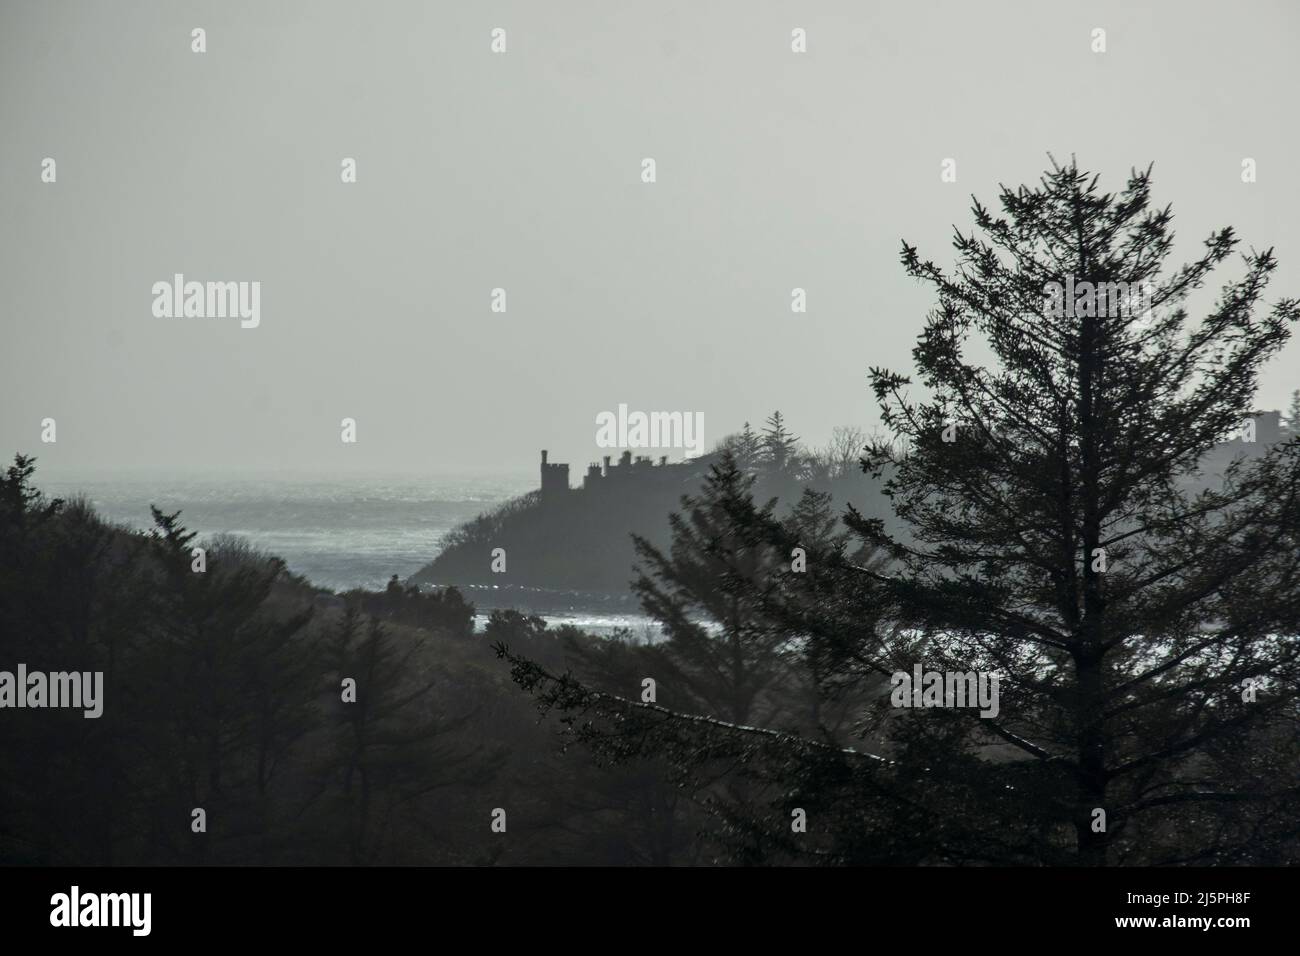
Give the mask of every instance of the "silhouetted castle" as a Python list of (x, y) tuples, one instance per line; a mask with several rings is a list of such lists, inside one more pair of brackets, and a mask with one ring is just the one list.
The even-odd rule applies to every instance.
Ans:
[(656, 463), (648, 456), (638, 456), (634, 459), (630, 451), (624, 451), (616, 462), (611, 463), (611, 456), (604, 456), (603, 463), (592, 463), (588, 466), (581, 489), (571, 489), (569, 485), (569, 465), (564, 463), (549, 463), (547, 451), (542, 449), (540, 471), (542, 501), (553, 501), (580, 490), (587, 493), (598, 494), (615, 489), (621, 490), (657, 487), (690, 480), (698, 476), (712, 456), (704, 456), (683, 462), (669, 463), (665, 454)]
[[(547, 451), (542, 449), (540, 471), (542, 502), (555, 502), (577, 492), (596, 494), (664, 488), (673, 484), (695, 482), (718, 456), (714, 453), (681, 462), (668, 463), (667, 456), (661, 456), (656, 464), (649, 456), (633, 457), (631, 451), (623, 451), (617, 462), (611, 462), (611, 456), (603, 456), (603, 462), (589, 464), (580, 489), (571, 488), (569, 482), (569, 465), (565, 463), (549, 463)], [(1242, 455), (1251, 456), (1265, 453), (1270, 446), (1286, 438), (1279, 411), (1255, 411), (1249, 416), (1254, 422), (1254, 438), (1249, 442), (1237, 437), (1210, 448), (1201, 465), (1211, 471), (1220, 470), (1232, 459)]]
[(569, 490), (569, 465), (565, 463), (548, 463), (548, 450), (541, 450), (540, 476), (541, 480), (540, 490), (543, 501), (559, 495), (566, 494)]

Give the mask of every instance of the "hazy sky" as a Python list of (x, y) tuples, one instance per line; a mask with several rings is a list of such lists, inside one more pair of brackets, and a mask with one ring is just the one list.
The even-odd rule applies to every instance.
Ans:
[[(703, 412), (707, 443), (779, 406), (798, 435), (820, 444), (835, 424), (875, 422), (867, 366), (903, 368), (932, 297), (900, 270), (900, 238), (948, 265), (952, 226), (968, 227), (970, 194), (994, 203), (997, 183), (1035, 182), (1052, 153), (1103, 174), (1103, 185), (1120, 189), (1130, 168), (1154, 161), (1156, 202), (1173, 202), (1182, 260), (1216, 227), (1235, 225), (1246, 246), (1275, 247), (1281, 263), (1269, 297), (1300, 296), (1300, 188), (1295, 114), (1300, 5), (1288, 3), (661, 2), (74, 2), (0, 2), (0, 454), (37, 453), (46, 472), (145, 467), (206, 471), (531, 469), (542, 446), (579, 473), (597, 456), (595, 414), (618, 408)], [(151, 286), (180, 272), (188, 279), (261, 282), (261, 326), (244, 330), (237, 319), (156, 319)], [(1280, 408), (1300, 381), (1300, 345), (1293, 343), (1265, 375), (1260, 405)], [(807, 289), (808, 314), (790, 313), (791, 288)], [(357, 419), (358, 443), (340, 442), (341, 418)], [(1258, 183), (1241, 183), (1241, 158), (1257, 159)], [(39, 442), (43, 418), (57, 419), (57, 444)], [(358, 182), (340, 183), (342, 158), (356, 158)], [(807, 30), (808, 53), (790, 52), (792, 28)], [(508, 53), (490, 52), (492, 28), (505, 28)], [(939, 181), (943, 158), (957, 159), (957, 183)], [(656, 159), (657, 183), (640, 182), (642, 158)], [(489, 310), (494, 287), (507, 289), (507, 313)], [(1107, 53), (1090, 51), (1092, 28), (1107, 30)], [(192, 28), (206, 29), (207, 53), (191, 53)], [(57, 183), (41, 183), (43, 158), (57, 160)]]

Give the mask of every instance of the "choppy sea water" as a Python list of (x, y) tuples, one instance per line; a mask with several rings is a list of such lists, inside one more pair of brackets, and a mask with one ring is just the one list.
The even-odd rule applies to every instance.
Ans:
[(66, 498), (83, 493), (107, 519), (136, 528), (151, 527), (150, 504), (168, 512), (181, 510), (181, 522), (204, 537), (224, 532), (245, 538), (254, 546), (284, 558), (290, 569), (318, 585), (334, 590), (383, 587), (393, 573), (405, 579), (437, 554), (442, 537), (458, 524), (531, 487), (532, 479), (486, 476), (423, 479), (407, 477), (284, 478), (272, 476), (210, 480), (199, 478), (72, 478), (39, 482), (45, 493)]
[[(336, 591), (383, 588), (394, 573), (404, 580), (434, 558), (444, 536), (458, 524), (536, 486), (534, 475), (370, 476), (317, 477), (272, 475), (229, 478), (73, 475), (42, 477), (37, 483), (48, 496), (68, 498), (84, 495), (106, 519), (138, 530), (151, 527), (150, 504), (167, 512), (182, 511), (181, 522), (203, 538), (222, 533), (240, 536), (255, 547), (283, 558), (289, 569), (319, 586)], [(613, 608), (577, 595), (538, 593), (493, 598), (485, 593), (466, 593), (483, 611), (477, 618), (481, 628), (492, 607), (516, 607), (539, 614), (554, 626), (566, 622), (598, 634), (613, 634), (624, 628), (634, 636), (654, 639), (659, 629), (633, 606)]]

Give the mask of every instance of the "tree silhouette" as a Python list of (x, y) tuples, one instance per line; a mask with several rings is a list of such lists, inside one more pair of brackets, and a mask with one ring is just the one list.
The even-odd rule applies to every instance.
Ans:
[[(938, 300), (912, 353), (922, 397), (912, 396), (912, 378), (879, 368), (870, 373), (889, 439), (871, 443), (866, 463), (885, 483), (901, 532), (850, 508), (845, 518), (872, 557), (831, 549), (812, 562), (818, 573), (767, 588), (762, 610), (787, 624), (830, 682), (851, 690), (913, 667), (1000, 675), (1002, 700), (996, 717), (974, 708), (894, 709), (885, 695), (862, 715), (857, 734), (874, 751), (678, 712), (596, 692), (501, 649), (516, 679), (547, 708), (585, 715), (568, 729), (608, 754), (662, 753), (687, 777), (729, 760), (732, 772), (770, 783), (780, 794), (719, 808), (749, 861), (792, 852), (827, 862), (1042, 863), (1052, 864), (1281, 862), (1294, 854), (1300, 828), (1300, 760), (1293, 745), (1300, 677), (1300, 440), (1237, 456), (1219, 475), (1201, 472), (1208, 452), (1235, 435), (1253, 406), (1258, 368), (1281, 349), (1300, 310), (1290, 298), (1264, 308), (1261, 298), (1275, 265), (1271, 250), (1244, 255), (1244, 276), (1227, 283), (1202, 320), (1189, 323), (1189, 300), (1238, 245), (1230, 228), (1211, 235), (1199, 260), (1169, 271), (1172, 211), (1150, 209), (1150, 170), (1133, 173), (1122, 193), (1109, 194), (1073, 162), (1049, 170), (1036, 188), (1002, 189), (1002, 217), (972, 207), (981, 238), (956, 233), (959, 267), (951, 276), (903, 244), (905, 271), (935, 288)], [(781, 548), (791, 544), (790, 529), (737, 506), (731, 517)], [(818, 834), (793, 839), (782, 821), (793, 801), (819, 820)]]
[[(902, 259), (909, 274), (933, 286), (939, 299), (913, 352), (918, 377), (932, 397), (912, 399), (908, 378), (876, 368), (871, 375), (885, 424), (906, 449), (876, 444), (873, 466), (890, 472), (886, 490), (910, 534), (894, 538), (875, 520), (854, 525), (895, 560), (887, 573), (871, 572), (905, 620), (939, 635), (949, 664), (1005, 673), (1011, 700), (987, 727), (1049, 775), (1060, 775), (1059, 810), (1073, 825), (1079, 862), (1098, 865), (1122, 858), (1232, 860), (1294, 829), (1295, 817), (1275, 829), (1264, 823), (1280, 802), (1295, 807), (1295, 774), (1259, 791), (1243, 788), (1241, 778), (1208, 774), (1205, 754), (1219, 740), (1246, 746), (1277, 721), (1294, 718), (1300, 598), (1296, 573), (1300, 442), (1235, 462), (1206, 490), (1192, 491), (1205, 453), (1235, 433), (1250, 412), (1260, 366), (1281, 349), (1299, 312), (1293, 299), (1264, 309), (1261, 298), (1275, 264), (1271, 251), (1244, 255), (1244, 276), (1227, 284), (1203, 320), (1188, 323), (1188, 299), (1238, 245), (1230, 228), (1212, 234), (1200, 259), (1174, 271), (1165, 268), (1172, 240), (1170, 208), (1150, 209), (1150, 170), (1133, 173), (1122, 193), (1108, 194), (1073, 162), (1046, 173), (1039, 188), (1003, 189), (1001, 218), (974, 204), (974, 219), (986, 238), (956, 234), (959, 268), (951, 277), (905, 244)], [(1212, 832), (1199, 807), (1220, 802), (1259, 805), (1261, 831)], [(986, 367), (968, 356), (968, 342), (977, 336), (994, 356)], [(1270, 678), (1255, 703), (1243, 703), (1243, 681)], [(1150, 291), (1139, 308), (1120, 284)], [(1173, 815), (1185, 829), (1172, 838), (1160, 825)], [(1073, 283), (1075, 303), (1046, 296)], [(1162, 845), (1168, 837), (1200, 851)]]
[(772, 413), (766, 421), (761, 441), (762, 459), (772, 471), (778, 475), (786, 475), (798, 467), (799, 438), (790, 433), (786, 427), (782, 414), (779, 410)]
[[(700, 495), (682, 497), (682, 513), (671, 515), (672, 543), (667, 555), (639, 536), (634, 539), (642, 564), (633, 586), (648, 614), (662, 622), (669, 641), (666, 649), (693, 697), (715, 714), (738, 723), (747, 723), (756, 716), (756, 706), (784, 669), (782, 647), (786, 638), (763, 613), (752, 585), (767, 578), (774, 560), (770, 544), (730, 519), (732, 510), (750, 504), (754, 478), (742, 472), (730, 452), (724, 452), (721, 462), (712, 466)], [(762, 516), (769, 516), (773, 502), (761, 509)]]
[[(364, 619), (355, 605), (348, 605), (329, 638), (326, 657), (332, 672), (329, 687), (335, 712), (335, 759), (330, 768), (340, 791), (346, 824), (348, 862), (354, 865), (376, 862), (392, 837), (391, 819), (398, 810), (425, 800), (436, 791), (454, 784), (487, 784), (500, 769), (502, 750), (482, 745), (469, 746), (455, 735), (474, 715), (473, 708), (454, 714), (439, 710), (434, 692), (444, 675), (415, 668), (419, 642), (398, 640), (378, 618)], [(437, 814), (426, 809), (427, 827), (437, 828)], [(339, 688), (349, 679), (354, 692), (345, 699)]]

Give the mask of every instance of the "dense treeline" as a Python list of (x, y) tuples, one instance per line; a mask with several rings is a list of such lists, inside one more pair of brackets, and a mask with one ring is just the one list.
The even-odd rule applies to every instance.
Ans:
[[(331, 595), (288, 573), (281, 562), (227, 536), (201, 542), (172, 515), (155, 512), (156, 526), (148, 535), (108, 525), (83, 502), (48, 500), (35, 488), (33, 460), (19, 456), (0, 478), (0, 671), (104, 672), (102, 717), (86, 718), (80, 709), (0, 709), (0, 862), (10, 864), (480, 864), (677, 862), (694, 857), (693, 829), (673, 807), (678, 799), (662, 779), (638, 764), (607, 774), (557, 750), (552, 729), (539, 725), (528, 701), (515, 693), (483, 637), (472, 637), (473, 608), (453, 590), (420, 593), (392, 582), (386, 592)], [(543, 622), (504, 612), (493, 616), (488, 633), (562, 669), (565, 643), (591, 644), (585, 635), (548, 633)], [(506, 810), (506, 834), (490, 830), (496, 808)], [(346, 680), (355, 681), (355, 701), (345, 702)], [(202, 571), (193, 550), (204, 548)]]

